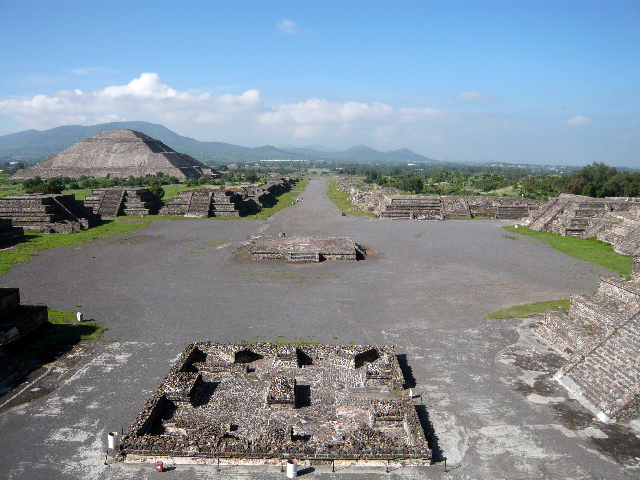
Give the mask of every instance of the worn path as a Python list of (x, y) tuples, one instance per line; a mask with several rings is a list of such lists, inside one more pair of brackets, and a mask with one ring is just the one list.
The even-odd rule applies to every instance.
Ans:
[[(264, 221), (160, 220), (137, 232), (44, 252), (27, 264), (16, 266), (0, 279), (0, 285), (19, 287), (24, 304), (43, 303), (60, 310), (78, 310), (109, 328), (105, 336), (117, 341), (93, 344), (77, 367), (55, 373), (58, 387), (50, 393), (18, 406), (10, 402), (13, 391), (0, 398), (0, 445), (0, 478), (144, 478), (156, 475), (152, 468), (103, 463), (107, 432), (127, 427), (188, 342), (206, 340), (221, 342), (295, 340), (337, 343), (395, 344), (398, 354), (405, 354), (434, 430), (437, 459), (447, 458), (448, 473), (441, 462), (427, 469), (364, 472), (349, 468), (334, 474), (319, 467), (307, 475), (322, 478), (637, 478), (637, 473), (602, 456), (557, 422), (550, 404), (531, 402), (515, 389), (520, 370), (499, 360), (501, 350), (518, 341), (517, 321), (483, 321), (485, 313), (518, 304), (568, 297), (571, 293), (595, 291), (599, 275), (611, 273), (551, 250), (544, 243), (510, 239), (501, 227), (514, 222), (498, 221), (421, 222), (347, 218), (326, 197), (326, 178), (313, 178), (298, 203)], [(377, 252), (365, 261), (296, 265), (279, 262), (256, 263), (236, 255), (234, 251), (257, 235), (347, 236)], [(280, 471), (227, 469), (179, 467), (165, 474), (165, 478), (282, 478)]]

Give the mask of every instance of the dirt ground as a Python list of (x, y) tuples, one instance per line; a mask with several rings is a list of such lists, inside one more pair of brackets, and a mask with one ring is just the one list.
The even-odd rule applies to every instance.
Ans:
[[(0, 286), (19, 287), (23, 304), (42, 303), (59, 310), (80, 311), (108, 328), (104, 336), (115, 341), (94, 343), (74, 350), (71, 358), (49, 365), (0, 398), (0, 478), (119, 478), (145, 478), (157, 475), (152, 466), (115, 463), (110, 452), (105, 463), (108, 432), (125, 430), (189, 341), (309, 341), (336, 344), (393, 344), (406, 361), (405, 372), (415, 388), (437, 461), (432, 467), (360, 470), (347, 466), (334, 473), (326, 465), (309, 468), (300, 473), (321, 478), (540, 478), (607, 479), (640, 478), (634, 462), (638, 439), (633, 432), (593, 422), (547, 377), (555, 359), (526, 332), (521, 320), (483, 320), (484, 314), (510, 306), (567, 297), (572, 293), (595, 292), (599, 276), (613, 273), (553, 251), (544, 244), (524, 238), (509, 240), (501, 227), (514, 221), (400, 221), (346, 217), (326, 197), (327, 180), (316, 176), (300, 196), (301, 201), (266, 220), (159, 220), (137, 232), (43, 252), (29, 263), (16, 266), (0, 279)], [(377, 253), (362, 261), (293, 265), (282, 261), (254, 262), (235, 252), (259, 235), (278, 236), (282, 231), (288, 236), (345, 236)], [(284, 478), (279, 468), (263, 467), (251, 470), (226, 465), (220, 473), (215, 467), (179, 466), (165, 473), (163, 478)]]

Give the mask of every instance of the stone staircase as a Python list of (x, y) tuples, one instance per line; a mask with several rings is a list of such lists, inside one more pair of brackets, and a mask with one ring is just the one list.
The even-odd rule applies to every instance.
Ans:
[(74, 195), (52, 194), (22, 194), (0, 198), (0, 218), (8, 219), (12, 221), (13, 226), (20, 227), (28, 231), (38, 231), (46, 233), (68, 233), (89, 228), (97, 223), (99, 219), (90, 209), (84, 207), (81, 202), (76, 201)]
[(86, 197), (84, 203), (86, 207), (90, 207), (95, 213), (105, 217), (114, 217), (122, 215), (150, 215), (157, 214), (161, 204), (161, 200), (146, 188), (134, 187), (112, 187), (92, 190), (92, 194)]
[(555, 376), (579, 401), (602, 420), (607, 421), (611, 418), (634, 418), (640, 416), (640, 411), (635, 408), (640, 390), (640, 363), (637, 353), (640, 348), (640, 258), (636, 257), (634, 261), (632, 279), (625, 281), (614, 278), (600, 278), (598, 291), (591, 295), (572, 295), (568, 316), (559, 311), (546, 312), (543, 322), (536, 330), (537, 334), (564, 355), (567, 360)]
[(394, 195), (392, 196), (386, 196), (381, 203), (380, 208), (376, 213), (382, 218), (401, 219), (440, 220), (444, 218), (443, 213), (442, 204), (438, 196), (409, 195)]
[(160, 211), (160, 215), (179, 215), (202, 218), (213, 217), (239, 217), (245, 212), (246, 206), (242, 194), (232, 190), (225, 190), (204, 188), (200, 189), (189, 190), (181, 192), (165, 205)]

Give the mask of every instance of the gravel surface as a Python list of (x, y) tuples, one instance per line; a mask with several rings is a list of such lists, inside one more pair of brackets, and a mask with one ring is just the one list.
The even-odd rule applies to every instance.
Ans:
[[(266, 220), (159, 220), (137, 232), (43, 252), (29, 263), (16, 266), (0, 279), (1, 286), (19, 287), (23, 304), (42, 303), (59, 310), (78, 311), (108, 328), (104, 336), (117, 342), (99, 342), (83, 351), (84, 360), (51, 367), (47, 379), (48, 393), (19, 405), (7, 402), (19, 391), (39, 388), (38, 377), (0, 398), (0, 478), (145, 478), (157, 475), (151, 465), (138, 466), (104, 463), (108, 431), (119, 431), (129, 425), (187, 343), (194, 341), (314, 341), (322, 343), (394, 344), (398, 354), (405, 354), (416, 392), (421, 394), (433, 432), (433, 448), (439, 463), (427, 468), (402, 468), (386, 474), (384, 469), (365, 471), (348, 466), (333, 474), (330, 467), (313, 467), (300, 473), (325, 478), (640, 478), (637, 471), (611, 460), (558, 421), (552, 403), (522, 393), (521, 367), (500, 360), (502, 351), (519, 340), (518, 320), (483, 320), (484, 314), (510, 306), (567, 297), (571, 294), (596, 291), (598, 276), (612, 273), (554, 251), (542, 243), (527, 239), (509, 240), (501, 227), (514, 221), (401, 221), (344, 217), (326, 195), (326, 178), (312, 178), (300, 201)], [(254, 262), (235, 252), (260, 234), (276, 236), (283, 231), (288, 236), (344, 236), (369, 249), (366, 261), (292, 265), (282, 261)], [(225, 467), (221, 473), (213, 467), (179, 467), (164, 474), (166, 478), (284, 478), (279, 469)], [(591, 424), (592, 437), (600, 435)]]

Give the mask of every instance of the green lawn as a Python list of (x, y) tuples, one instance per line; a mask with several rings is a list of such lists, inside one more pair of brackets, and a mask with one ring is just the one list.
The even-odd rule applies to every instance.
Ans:
[(25, 238), (13, 244), (12, 248), (6, 248), (0, 251), (0, 275), (4, 275), (10, 267), (18, 263), (26, 263), (34, 256), (43, 250), (79, 243), (99, 238), (107, 237), (136, 230), (144, 227), (152, 222), (154, 218), (126, 217), (120, 217), (115, 219), (103, 220), (99, 226), (82, 231), (68, 234), (47, 234), (26, 232)]
[(102, 334), (106, 329), (94, 321), (77, 322), (76, 312), (66, 312), (48, 308), (48, 322), (24, 338), (6, 347), (10, 354), (16, 358), (35, 368), (45, 363), (54, 361), (60, 353), (68, 350), (81, 341), (91, 341), (100, 340)]
[(21, 184), (15, 185), (8, 183), (0, 183), (0, 197), (3, 197), (16, 194), (25, 193), (22, 189), (22, 188)]
[(565, 237), (547, 232), (539, 232), (520, 226), (518, 229), (513, 226), (505, 226), (504, 229), (512, 233), (524, 236), (514, 238), (519, 239), (526, 237), (534, 240), (547, 242), (551, 248), (574, 258), (584, 260), (622, 275), (630, 275), (633, 258), (632, 256), (618, 254), (614, 252), (611, 245), (600, 241), (594, 238), (586, 239), (581, 239), (569, 236)]
[(561, 309), (566, 312), (569, 308), (570, 304), (570, 300), (551, 300), (553, 301), (539, 302), (512, 307), (491, 313), (484, 316), (485, 319), (501, 319), (524, 318), (550, 310), (554, 310)]
[(335, 180), (329, 180), (328, 185), (328, 192), (327, 194), (330, 200), (343, 212), (349, 215), (360, 217), (375, 217), (375, 214), (370, 212), (365, 212), (354, 206), (352, 202), (348, 200), (350, 194), (340, 191)]

